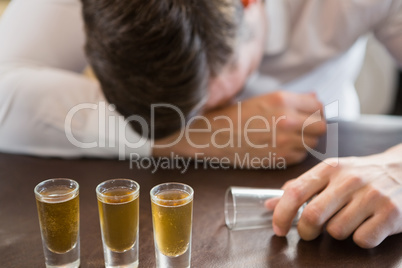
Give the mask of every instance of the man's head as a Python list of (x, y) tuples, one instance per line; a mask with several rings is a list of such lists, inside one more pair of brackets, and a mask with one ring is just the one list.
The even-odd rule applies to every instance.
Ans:
[[(102, 89), (109, 102), (115, 104), (118, 111), (126, 117), (133, 115), (142, 116), (150, 127), (152, 104), (168, 103), (180, 109), (184, 116), (188, 116), (207, 96), (210, 84), (233, 59), (243, 11), (240, 1), (224, 0), (82, 0), (87, 39), (86, 50), (90, 63), (101, 84)], [(181, 121), (177, 112), (169, 108), (158, 108), (154, 110), (155, 123), (152, 127), (156, 138), (167, 136), (181, 127)], [(137, 121), (132, 121), (132, 126), (139, 134), (143, 132), (142, 126)]]

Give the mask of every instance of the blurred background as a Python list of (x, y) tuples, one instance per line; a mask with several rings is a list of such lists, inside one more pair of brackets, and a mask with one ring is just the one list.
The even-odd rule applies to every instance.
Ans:
[(0, 0), (0, 16), (2, 14), (6, 6), (9, 1), (4, 0)]
[[(361, 112), (364, 114), (381, 114), (402, 115), (402, 72), (399, 71), (396, 64), (385, 49), (371, 35), (367, 47), (367, 48), (365, 61), (361, 72), (356, 82), (356, 87), (361, 103)], [(10, 0), (0, 0), (0, 21), (2, 15)], [(90, 70), (86, 70), (85, 74), (91, 76), (92, 76)]]

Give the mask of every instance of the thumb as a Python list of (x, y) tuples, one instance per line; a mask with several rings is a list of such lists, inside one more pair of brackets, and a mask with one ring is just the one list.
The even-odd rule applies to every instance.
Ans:
[(268, 209), (266, 210), (272, 211), (274, 210), (280, 199), (280, 197), (276, 197), (268, 199), (264, 202), (264, 206)]

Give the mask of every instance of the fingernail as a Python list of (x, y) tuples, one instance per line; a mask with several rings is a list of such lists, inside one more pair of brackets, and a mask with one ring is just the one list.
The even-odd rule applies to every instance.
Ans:
[(269, 210), (273, 210), (274, 207), (271, 205), (270, 199), (266, 199), (268, 200), (265, 200), (264, 204), (265, 208)]

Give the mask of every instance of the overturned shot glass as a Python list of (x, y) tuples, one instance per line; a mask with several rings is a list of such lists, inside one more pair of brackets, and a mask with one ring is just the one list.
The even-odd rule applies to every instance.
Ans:
[[(266, 200), (271, 199), (278, 199), (282, 196), (284, 191), (279, 189), (250, 188), (248, 187), (234, 187), (232, 186), (227, 189), (225, 196), (224, 210), (225, 214), (225, 221), (228, 228), (232, 230), (237, 230), (252, 229), (268, 227), (272, 227), (273, 214), (273, 210), (269, 210), (265, 205)], [(296, 216), (291, 224), (296, 225), (306, 204), (304, 204), (298, 211)]]

